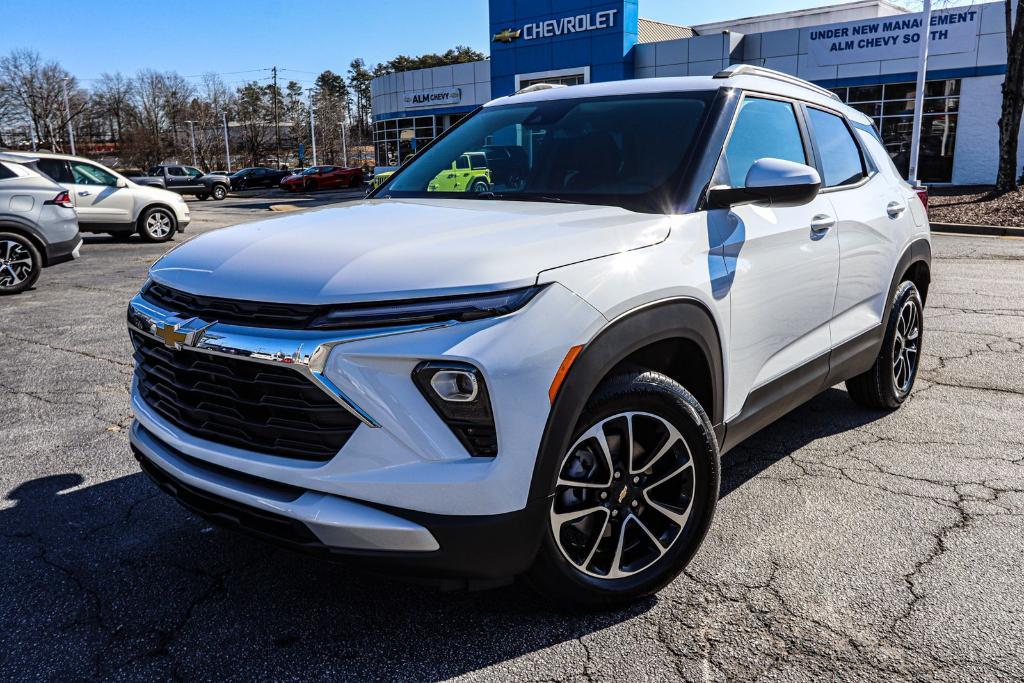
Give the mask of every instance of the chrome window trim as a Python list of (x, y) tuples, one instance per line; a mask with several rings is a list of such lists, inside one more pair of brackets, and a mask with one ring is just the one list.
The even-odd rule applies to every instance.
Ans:
[[(216, 321), (207, 321), (163, 309), (136, 295), (129, 303), (127, 314), (128, 329), (158, 341), (175, 350), (185, 349), (206, 354), (293, 369), (308, 379), (368, 427), (381, 428), (380, 424), (342, 391), (324, 372), (329, 354), (336, 346), (350, 342), (447, 327), (457, 323), (452, 321), (366, 330), (332, 330), (328, 331), (282, 330), (221, 324)], [(157, 333), (175, 332), (175, 340)]]

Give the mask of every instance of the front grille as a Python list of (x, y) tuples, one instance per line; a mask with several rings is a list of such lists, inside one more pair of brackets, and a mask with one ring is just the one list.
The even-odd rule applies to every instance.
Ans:
[(325, 311), (326, 307), (314, 305), (270, 303), (196, 295), (176, 289), (151, 281), (141, 292), (143, 298), (169, 312), (180, 313), (200, 318), (209, 322), (217, 321), (224, 324), (285, 329), (305, 329), (310, 322)]
[(305, 377), (293, 369), (187, 350), (176, 351), (145, 335), (132, 331), (139, 393), (146, 404), (167, 420), (192, 435), (215, 442), (267, 454), (312, 461), (327, 461), (341, 449), (360, 423), (358, 419)]

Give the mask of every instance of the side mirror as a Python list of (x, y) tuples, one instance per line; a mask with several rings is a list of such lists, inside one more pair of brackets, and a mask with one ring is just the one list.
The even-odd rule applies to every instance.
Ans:
[(126, 188), (127, 186), (127, 181), (122, 178), (117, 178), (116, 180), (115, 187), (118, 188)]
[(821, 186), (820, 176), (815, 169), (807, 165), (775, 158), (763, 158), (754, 162), (748, 171), (743, 187), (737, 188), (718, 186), (710, 188), (708, 195), (708, 208), (715, 209), (753, 203), (777, 207), (798, 206), (811, 201), (817, 194)]

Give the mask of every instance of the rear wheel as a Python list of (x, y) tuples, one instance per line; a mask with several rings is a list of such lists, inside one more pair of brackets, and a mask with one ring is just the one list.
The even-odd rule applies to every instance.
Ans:
[(489, 185), (486, 180), (478, 179), (473, 181), (470, 187), (470, 192), (477, 194), (483, 193), (489, 191)]
[(196, 198), (201, 201), (205, 201), (208, 197), (208, 195), (204, 193), (196, 194)]
[(171, 239), (176, 231), (176, 218), (170, 210), (162, 207), (154, 207), (145, 211), (139, 220), (138, 231), (142, 239), (149, 242), (165, 242)]
[(9, 295), (19, 293), (33, 286), (38, 279), (42, 268), (42, 259), (40, 253), (30, 240), (18, 234), (0, 232), (0, 295)]
[(855, 402), (865, 407), (881, 410), (893, 410), (900, 407), (909, 395), (917, 376), (924, 335), (923, 320), (923, 303), (918, 290), (912, 281), (903, 281), (897, 289), (891, 307), (888, 324), (879, 354), (874, 364), (868, 371), (846, 381), (848, 393)]
[(527, 578), (538, 590), (554, 600), (595, 607), (619, 605), (660, 590), (682, 571), (701, 543), (710, 524), (718, 496), (720, 475), (717, 443), (709, 420), (699, 402), (681, 385), (658, 372), (640, 371), (614, 377), (599, 387), (584, 410), (571, 445), (560, 462), (553, 485), (548, 525), (539, 555)]

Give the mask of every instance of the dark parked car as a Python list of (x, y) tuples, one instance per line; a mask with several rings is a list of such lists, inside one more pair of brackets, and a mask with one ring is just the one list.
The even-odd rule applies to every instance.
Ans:
[(289, 171), (260, 167), (252, 167), (243, 169), (229, 176), (231, 185), (231, 189), (237, 190), (248, 189), (259, 187), (264, 187), (268, 188), (277, 187), (283, 179), (289, 175)]
[(223, 200), (227, 195), (230, 186), (227, 178), (219, 175), (207, 174), (192, 166), (170, 165), (157, 165), (149, 169), (148, 177), (161, 179), (165, 188), (183, 195), (193, 195), (202, 201), (212, 196), (215, 200)]

